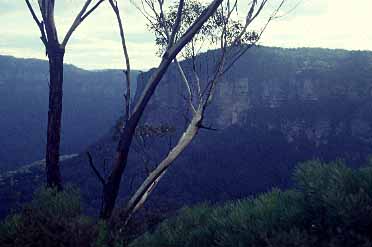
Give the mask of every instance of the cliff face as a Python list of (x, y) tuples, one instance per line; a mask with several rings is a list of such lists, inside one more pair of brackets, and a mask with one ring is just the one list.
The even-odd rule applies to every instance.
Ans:
[[(177, 161), (157, 189), (158, 194), (190, 202), (208, 200), (215, 201), (238, 197), (264, 191), (273, 186), (285, 187), (290, 185), (290, 178), (294, 168), (298, 163), (311, 159), (318, 159), (327, 161), (342, 159), (352, 166), (362, 165), (372, 152), (372, 52), (354, 52), (339, 50), (313, 49), (286, 49), (261, 47), (250, 50), (220, 81), (212, 104), (208, 110), (206, 118), (206, 126), (212, 126), (219, 131), (210, 131), (202, 130), (194, 141)], [(173, 140), (181, 133), (184, 127), (184, 119), (188, 117), (185, 99), (181, 96), (185, 94), (185, 88), (175, 68), (171, 66), (160, 84), (145, 113), (144, 122), (151, 125), (167, 124), (176, 128)], [(206, 80), (210, 53), (198, 57), (202, 73), (202, 80)], [(147, 78), (151, 76), (151, 71), (138, 78), (138, 91), (142, 90)], [(168, 144), (161, 140), (154, 140), (162, 147), (156, 150), (164, 155)], [(188, 62), (184, 62), (185, 67), (189, 66)]]
[[(328, 143), (329, 139), (337, 135), (342, 135), (356, 138), (363, 142), (370, 143), (372, 135), (372, 52), (351, 52), (339, 50), (308, 49), (256, 48), (249, 51), (222, 79), (219, 83), (211, 106), (208, 110), (206, 121), (214, 127), (222, 130), (232, 127), (253, 128), (257, 127), (269, 130), (277, 130), (285, 135), (288, 143), (293, 142), (302, 136), (318, 145)], [(146, 121), (158, 122), (171, 121), (177, 126), (182, 117), (180, 113), (186, 111), (185, 101), (178, 95), (183, 95), (185, 89), (175, 69), (171, 67), (162, 81), (158, 90), (147, 111)], [(200, 63), (208, 64), (208, 54), (203, 54), (199, 59)], [(138, 81), (144, 83), (145, 79)], [(184, 62), (186, 69), (188, 64)]]

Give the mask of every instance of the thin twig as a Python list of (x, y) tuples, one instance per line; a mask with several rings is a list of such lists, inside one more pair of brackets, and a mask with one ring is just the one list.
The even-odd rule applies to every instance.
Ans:
[(92, 1), (93, 0), (87, 0), (81, 10), (76, 17), (74, 21), (70, 27), (61, 45), (62, 48), (65, 48), (67, 44), (73, 33), (76, 29), (83, 21), (83, 20), (93, 12), (104, 0), (103, 1), (99, 1), (94, 7), (87, 12), (86, 12), (88, 8)]
[(191, 89), (190, 84), (180, 64), (177, 59), (176, 57), (174, 60), (174, 61), (176, 65), (177, 69), (178, 70), (182, 80), (184, 83), (187, 89), (188, 95), (188, 100), (190, 107), (195, 114), (196, 110), (193, 104), (193, 94)]
[(214, 131), (218, 131), (218, 129), (211, 127), (205, 126), (202, 124), (201, 123), (198, 127), (201, 129), (209, 130)]
[(98, 2), (88, 11), (81, 17), (81, 22), (85, 20), (95, 9), (99, 7), (99, 5), (105, 1), (106, 0), (101, 0)]
[(277, 15), (279, 11), (282, 7), (286, 0), (282, 0), (280, 4), (278, 6), (272, 13), (270, 17), (267, 21), (264, 26), (261, 30), (257, 38), (254, 42), (251, 43), (246, 45), (246, 46), (242, 51), (237, 53), (233, 59), (233, 61), (226, 67), (222, 73), (223, 74), (224, 74), (231, 69), (234, 64), (252, 47), (256, 45), (259, 40), (261, 39), (262, 35), (267, 28), (271, 21), (277, 18)]
[(87, 151), (86, 154), (87, 154), (89, 163), (95, 174), (99, 180), (102, 184), (103, 185), (107, 184), (106, 183), (105, 179), (103, 177), (99, 172), (97, 168), (95, 166), (93, 162), (93, 159), (89, 151)]
[(41, 35), (40, 39), (41, 39), (45, 47), (47, 48), (48, 41), (46, 36), (44, 28), (44, 24), (43, 21), (40, 21), (35, 13), (31, 4), (29, 1), (30, 0), (25, 0), (25, 1), (30, 12), (40, 31)]
[(176, 35), (178, 32), (181, 26), (182, 15), (184, 4), (184, 0), (180, 0), (177, 12), (176, 19), (173, 26), (171, 34), (168, 45), (168, 48), (172, 46), (174, 43)]
[(125, 102), (125, 115), (124, 117), (125, 125), (126, 123), (130, 117), (131, 113), (131, 77), (130, 72), (131, 74), (130, 60), (126, 43), (125, 34), (123, 25), (122, 20), (120, 15), (120, 11), (118, 6), (117, 1), (109, 0), (109, 2), (116, 16), (119, 28), (120, 35), (121, 39), (122, 47), (125, 59), (126, 69), (124, 71), (126, 78), (126, 93), (124, 94)]

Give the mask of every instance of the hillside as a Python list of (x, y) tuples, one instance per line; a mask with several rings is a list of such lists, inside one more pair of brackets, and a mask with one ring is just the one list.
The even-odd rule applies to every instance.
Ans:
[[(290, 177), (295, 166), (300, 162), (311, 159), (318, 159), (325, 161), (344, 159), (352, 166), (363, 164), (372, 152), (372, 53), (322, 49), (288, 49), (259, 47), (249, 51), (220, 82), (215, 99), (208, 112), (206, 121), (219, 131), (202, 131), (196, 139), (163, 178), (150, 201), (159, 205), (169, 204), (176, 207), (208, 200), (215, 202), (244, 197), (266, 191), (275, 186), (286, 188), (291, 184)], [(144, 163), (143, 154), (138, 152), (138, 141), (130, 155), (130, 161), (122, 184), (121, 197), (126, 197), (140, 182), (146, 170), (150, 169), (165, 153), (181, 132), (184, 125), (184, 100), (181, 96), (184, 89), (176, 70), (171, 66), (162, 81), (146, 112), (142, 123), (157, 126), (165, 124), (175, 128), (175, 132), (161, 137), (147, 137), (146, 152), (151, 154)], [(84, 199), (93, 207), (99, 205), (101, 188), (89, 167), (85, 153), (64, 162), (63, 171), (65, 181), (78, 184), (82, 189)], [(102, 167), (102, 173), (105, 174), (104, 164), (110, 164), (116, 143), (114, 127), (110, 132), (89, 148), (98, 167)], [(138, 80), (137, 92), (141, 91), (152, 71), (141, 75)], [(208, 66), (208, 52), (199, 57), (201, 65)]]
[[(31, 59), (22, 59), (6, 56), (0, 56), (0, 171), (13, 170), (22, 165), (44, 158), (44, 152), (46, 140), (46, 133), (48, 101), (48, 65), (46, 61)], [(64, 90), (62, 133), (61, 154), (68, 154), (81, 152), (90, 144), (98, 140), (121, 114), (124, 84), (122, 71), (117, 70), (95, 71), (86, 71), (70, 65), (65, 65), (64, 78), (65, 76)], [(136, 70), (132, 75), (136, 78)]]

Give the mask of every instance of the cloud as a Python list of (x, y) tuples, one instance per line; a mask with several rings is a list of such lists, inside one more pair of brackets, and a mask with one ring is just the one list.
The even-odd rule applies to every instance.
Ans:
[[(272, 22), (261, 40), (261, 44), (286, 47), (320, 47), (354, 49), (372, 50), (372, 33), (369, 26), (372, 0), (357, 0), (351, 4), (349, 0), (287, 0), (287, 4), (281, 12), (285, 16)], [(66, 62), (88, 69), (113, 68), (123, 68), (124, 64), (116, 20), (108, 4), (104, 3), (83, 23), (73, 35), (67, 48), (66, 57)], [(44, 49), (40, 40), (38, 30), (29, 13), (23, 1), (0, 0), (0, 20), (2, 24), (0, 28), (1, 37), (0, 44), (0, 53), (23, 57), (45, 58)], [(155, 55), (154, 36), (147, 30), (146, 20), (133, 5), (126, 3), (121, 9), (125, 25), (128, 46), (133, 68), (146, 69), (157, 65), (160, 59)], [(57, 1), (56, 12), (56, 21), (60, 40), (64, 36), (82, 5), (82, 1), (74, 0)], [(291, 10), (296, 4), (300, 2), (296, 9), (286, 15), (286, 11)], [(257, 27), (263, 24), (264, 18), (256, 23)], [(249, 0), (243, 0), (239, 6), (243, 6)], [(270, 12), (265, 12), (267, 17)]]
[(372, 8), (372, 1), (368, 0), (359, 0), (352, 4), (346, 0), (309, 0), (304, 2), (289, 16), (278, 20), (272, 23), (262, 42), (271, 45), (290, 47), (316, 47), (339, 48), (357, 50), (357, 49), (366, 50), (372, 50), (372, 32), (369, 32), (370, 13), (369, 12)]
[[(89, 69), (112, 68), (123, 68), (124, 64), (120, 38), (115, 17), (108, 4), (102, 4), (76, 31), (73, 35), (66, 49), (66, 62), (75, 64), (78, 66)], [(7, 24), (0, 26), (0, 31), (2, 38), (0, 41), (0, 53), (22, 57), (30, 57), (43, 58), (45, 53), (43, 46), (39, 38), (40, 34), (28, 11), (26, 6), (23, 1), (1, 0), (0, 5), (1, 12), (0, 19), (1, 23)], [(132, 67), (138, 69), (147, 69), (156, 65), (159, 60), (155, 55), (154, 36), (147, 29), (145, 20), (133, 7), (130, 6), (125, 8), (121, 8), (122, 14), (125, 21), (125, 29)], [(57, 1), (55, 19), (58, 30), (59, 39), (62, 40), (81, 7), (81, 1), (71, 1)], [(36, 11), (37, 7), (34, 1)]]

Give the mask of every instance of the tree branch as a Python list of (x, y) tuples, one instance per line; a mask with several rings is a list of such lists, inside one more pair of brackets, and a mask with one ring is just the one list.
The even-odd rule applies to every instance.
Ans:
[(87, 12), (86, 13), (87, 9), (88, 8), (92, 1), (93, 0), (87, 0), (84, 5), (83, 7), (76, 17), (73, 23), (69, 29), (61, 45), (62, 48), (65, 48), (71, 36), (76, 29), (88, 15), (92, 13), (104, 0), (100, 0), (92, 9)]
[(198, 133), (200, 123), (203, 117), (200, 111), (193, 115), (193, 117), (188, 127), (181, 137), (178, 142), (167, 154), (167, 155), (157, 166), (149, 175), (137, 190), (132, 196), (126, 205), (124, 211), (124, 225), (126, 225), (132, 216), (144, 203), (168, 169), (179, 156), (191, 142)]
[(40, 31), (41, 35), (41, 37), (40, 38), (43, 43), (45, 47), (47, 47), (48, 41), (46, 37), (45, 31), (44, 29), (44, 25), (43, 21), (40, 21), (35, 13), (31, 4), (29, 1), (30, 0), (25, 0), (25, 1), (30, 12)]
[(89, 163), (95, 174), (99, 180), (102, 184), (103, 185), (107, 184), (106, 183), (105, 179), (103, 177), (99, 172), (97, 168), (95, 166), (93, 162), (93, 159), (89, 151), (87, 151), (86, 154), (87, 154)]
[(235, 62), (239, 60), (241, 56), (243, 56), (251, 47), (255, 46), (258, 41), (260, 40), (262, 35), (267, 28), (271, 21), (277, 18), (277, 14), (284, 4), (286, 0), (282, 0), (278, 6), (272, 13), (258, 35), (258, 36), (257, 40), (256, 40), (250, 44), (247, 44), (242, 51), (241, 51), (234, 55), (232, 62), (227, 66), (226, 67), (222, 73), (223, 74), (224, 74), (229, 70), (230, 70), (235, 63)]
[(201, 123), (198, 127), (201, 129), (209, 130), (214, 131), (218, 131), (218, 129), (208, 126), (206, 126), (202, 124)]
[(190, 107), (191, 108), (193, 113), (197, 112), (193, 104), (193, 94), (191, 89), (190, 84), (180, 64), (177, 59), (176, 57), (174, 60), (174, 61), (181, 77), (181, 78), (185, 85), (188, 93), (188, 100)]
[(216, 11), (218, 7), (222, 2), (224, 0), (214, 0), (202, 13), (188, 29), (176, 43), (176, 44), (166, 51), (160, 64), (155, 72), (150, 79), (139, 100), (134, 110), (133, 117), (134, 117), (133, 122), (135, 124), (139, 121), (146, 106), (164, 73), (165, 73), (168, 67), (171, 62), (176, 56), (184, 47), (194, 36), (200, 29), (203, 25)]
[(101, 3), (105, 1), (106, 0), (101, 0), (98, 2), (88, 11), (81, 17), (81, 22), (85, 20), (96, 8), (98, 8)]
[(182, 19), (182, 15), (184, 3), (184, 0), (180, 0), (179, 6), (178, 7), (176, 19), (173, 26), (171, 34), (168, 45), (168, 48), (172, 46), (174, 43), (176, 35), (180, 28)]
[(125, 117), (124, 121), (127, 122), (130, 117), (131, 113), (131, 78), (130, 74), (131, 70), (130, 61), (127, 47), (125, 37), (124, 29), (122, 21), (120, 14), (120, 11), (116, 1), (114, 2), (113, 0), (109, 0), (109, 2), (116, 16), (119, 28), (120, 35), (121, 39), (122, 47), (125, 59), (126, 69), (124, 72), (126, 77), (126, 92), (124, 96), (125, 98)]

